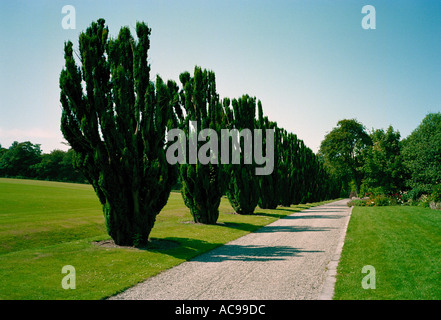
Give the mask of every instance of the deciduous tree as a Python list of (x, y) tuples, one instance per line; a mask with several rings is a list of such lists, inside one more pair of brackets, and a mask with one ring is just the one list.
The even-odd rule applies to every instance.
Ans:
[(355, 192), (359, 192), (361, 183), (363, 176), (362, 168), (363, 164), (362, 151), (368, 146), (372, 144), (370, 136), (366, 132), (365, 128), (361, 123), (354, 119), (345, 119), (339, 121), (334, 129), (326, 135), (320, 146), (319, 154), (323, 157), (325, 166), (330, 173), (341, 179), (344, 184), (344, 188), (348, 191), (351, 181), (355, 186)]
[(410, 171), (410, 178), (408, 181), (409, 188), (417, 188), (424, 192), (430, 193), (435, 185), (441, 183), (441, 113), (428, 113), (420, 124), (402, 143), (402, 153), (405, 166)]
[(387, 130), (379, 129), (374, 130), (370, 135), (372, 140), (372, 145), (368, 147), (364, 150), (364, 160), (363, 171), (364, 175), (363, 184), (363, 188), (367, 191), (371, 188), (381, 188), (384, 193), (389, 194), (397, 193), (404, 188), (405, 175), (405, 171), (401, 154), (400, 143), (400, 133), (394, 130), (392, 126), (389, 126)]

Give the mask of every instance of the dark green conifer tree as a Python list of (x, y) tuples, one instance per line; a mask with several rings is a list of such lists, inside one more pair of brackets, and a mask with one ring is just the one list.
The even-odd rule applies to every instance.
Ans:
[[(274, 168), (272, 173), (268, 175), (261, 175), (258, 180), (259, 184), (259, 195), (258, 204), (261, 209), (274, 209), (278, 206), (281, 188), (280, 181), (281, 172), (280, 165), (280, 130), (277, 126), (277, 123), (269, 120), (267, 116), (263, 116), (263, 111), (261, 102), (259, 100), (258, 105), (258, 118), (256, 127), (263, 130), (270, 129), (274, 129)], [(266, 136), (264, 136), (262, 140), (263, 144), (262, 149), (266, 151)]]
[[(237, 146), (240, 153), (240, 164), (235, 164), (230, 161), (226, 168), (229, 181), (227, 185), (226, 194), (234, 210), (239, 214), (252, 214), (257, 205), (259, 197), (259, 176), (257, 176), (255, 171), (256, 165), (253, 156), (254, 131), (256, 122), (256, 99), (244, 94), (241, 98), (232, 100), (233, 114), (233, 118), (230, 122), (229, 131), (236, 130), (241, 134), (239, 142), (241, 146)], [(230, 147), (230, 155), (232, 155), (234, 146), (233, 138), (231, 138), (229, 143)]]
[(178, 124), (174, 109), (179, 107), (178, 86), (170, 80), (166, 85), (158, 76), (155, 84), (149, 80), (150, 67), (147, 61), (147, 52), (150, 46), (149, 36), (151, 31), (145, 23), (138, 22), (136, 26), (137, 42), (131, 35), (128, 27), (122, 27), (116, 39), (109, 39), (104, 19), (100, 19), (79, 35), (79, 56), (80, 68), (76, 65), (72, 41), (65, 42), (65, 66), (60, 75), (60, 98), (62, 107), (61, 130), (75, 153), (75, 163), (92, 185), (102, 204), (108, 233), (118, 245), (142, 245), (146, 244), (157, 215), (166, 203), (171, 189), (177, 178), (177, 169), (167, 163), (165, 155), (165, 134), (167, 126), (175, 128)]
[[(182, 127), (188, 138), (188, 154), (186, 163), (180, 165), (180, 175), (182, 186), (181, 191), (185, 204), (189, 208), (195, 222), (207, 224), (215, 224), (219, 216), (219, 206), (225, 187), (225, 174), (220, 159), (220, 144), (221, 130), (224, 126), (226, 116), (223, 105), (216, 91), (215, 73), (195, 66), (193, 78), (188, 72), (181, 73), (180, 78), (183, 88), (180, 93), (181, 100), (187, 113)], [(205, 129), (210, 129), (216, 133), (217, 139), (207, 136), (204, 141), (199, 141), (199, 132)], [(208, 163), (200, 163), (201, 156), (209, 159)], [(192, 128), (190, 121), (197, 122), (197, 128)], [(196, 146), (198, 155), (192, 154)]]
[(292, 197), (293, 191), (293, 174), (295, 170), (293, 166), (293, 155), (291, 147), (292, 147), (292, 136), (284, 129), (280, 129), (280, 133), (279, 137), (280, 141), (280, 148), (279, 152), (280, 160), (280, 176), (279, 181), (281, 190), (284, 190), (279, 195), (279, 204), (286, 207), (289, 207), (293, 201)]

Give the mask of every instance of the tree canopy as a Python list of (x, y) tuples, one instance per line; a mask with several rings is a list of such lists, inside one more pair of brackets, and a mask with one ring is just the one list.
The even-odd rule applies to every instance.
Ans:
[(348, 191), (351, 181), (355, 186), (356, 192), (359, 192), (363, 176), (362, 170), (363, 164), (362, 151), (368, 146), (372, 144), (371, 138), (367, 133), (365, 127), (355, 119), (345, 119), (339, 121), (336, 127), (326, 135), (320, 146), (319, 154), (323, 159), (325, 167), (329, 170), (329, 172), (337, 177), (342, 181), (344, 190)]
[(417, 188), (424, 192), (431, 192), (434, 186), (441, 183), (441, 113), (428, 113), (420, 124), (407, 138), (402, 141), (402, 153), (405, 166), (410, 171), (410, 178), (407, 182), (409, 188)]
[(374, 129), (370, 135), (373, 143), (364, 150), (363, 157), (364, 162), (363, 169), (363, 182), (362, 189), (367, 191), (373, 188), (381, 188), (382, 193), (391, 194), (396, 193), (404, 189), (404, 185), (406, 174), (401, 154), (400, 141), (400, 133), (394, 130), (390, 125), (387, 130), (379, 129)]

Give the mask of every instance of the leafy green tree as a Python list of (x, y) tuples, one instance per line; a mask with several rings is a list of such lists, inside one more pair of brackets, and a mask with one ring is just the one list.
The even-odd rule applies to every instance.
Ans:
[(2, 147), (1, 143), (0, 146), (0, 160), (1, 158), (3, 155), (3, 154), (7, 152), (7, 149)]
[[(62, 181), (60, 176), (61, 172), (60, 171), (61, 163), (63, 160), (65, 152), (61, 150), (54, 150), (48, 154), (42, 154), (40, 163), (34, 165), (38, 179), (47, 180), (57, 180)], [(71, 165), (71, 166), (73, 170), (73, 166)]]
[(14, 141), (9, 149), (3, 152), (3, 154), (0, 159), (0, 171), (1, 175), (6, 176), (16, 177), (35, 178), (37, 174), (34, 166), (41, 161), (41, 149), (39, 144), (33, 144), (29, 141), (21, 142)]
[[(216, 91), (215, 73), (195, 66), (193, 78), (188, 72), (181, 73), (180, 80), (183, 86), (180, 95), (186, 114), (185, 119), (182, 123), (182, 128), (188, 138), (189, 161), (180, 165), (180, 178), (182, 185), (181, 191), (185, 204), (189, 208), (195, 222), (207, 224), (215, 224), (219, 216), (219, 207), (222, 196), (225, 190), (225, 182), (226, 178), (223, 166), (219, 160), (221, 148), (220, 143), (221, 131), (227, 118), (223, 104), (229, 105), (228, 99), (221, 102)], [(200, 132), (206, 129), (217, 134), (218, 140), (208, 136), (204, 138), (208, 141), (200, 141), (198, 137)], [(205, 158), (209, 159), (208, 163), (200, 163), (201, 155)], [(197, 146), (198, 154), (191, 155), (192, 149)], [(201, 152), (202, 145), (208, 146), (206, 150)], [(195, 122), (197, 126), (193, 128), (190, 122)], [(212, 154), (216, 148), (217, 155)]]
[(76, 169), (74, 166), (74, 161), (75, 153), (73, 149), (69, 149), (68, 151), (64, 153), (63, 158), (59, 164), (59, 172), (57, 180), (58, 181), (72, 182), (83, 183), (87, 182), (87, 180), (80, 170)]
[[(245, 95), (237, 99), (232, 99), (233, 116), (229, 124), (229, 129), (237, 130), (243, 134), (240, 140), (240, 164), (235, 164), (231, 163), (225, 166), (229, 180), (227, 184), (226, 194), (230, 203), (235, 211), (240, 214), (252, 214), (257, 205), (259, 197), (258, 186), (259, 188), (258, 177), (255, 173), (255, 164), (251, 150), (245, 148), (246, 143), (253, 148), (254, 132), (256, 121), (256, 99)], [(232, 155), (233, 141), (229, 142), (231, 153)]]
[(441, 112), (436, 113), (431, 113), (427, 114), (420, 124), (407, 138), (402, 141), (402, 154), (405, 167), (410, 171), (410, 178), (407, 182), (408, 187), (420, 190), (425, 193), (431, 193), (434, 185), (441, 183)]
[(379, 129), (375, 130), (370, 134), (372, 141), (372, 145), (367, 147), (364, 151), (364, 161), (363, 170), (364, 176), (362, 188), (367, 191), (373, 188), (381, 188), (385, 194), (391, 194), (396, 193), (404, 188), (405, 175), (405, 171), (401, 154), (400, 141), (400, 133), (394, 130), (390, 125), (387, 130)]
[(352, 182), (355, 186), (355, 190), (358, 194), (363, 177), (363, 160), (362, 151), (368, 146), (372, 144), (371, 138), (366, 132), (365, 127), (355, 119), (345, 119), (339, 121), (334, 129), (326, 135), (320, 146), (319, 154), (323, 158), (325, 167), (329, 173), (340, 178), (344, 185), (345, 192), (350, 192), (349, 187)]
[(72, 42), (65, 43), (65, 66), (60, 75), (60, 99), (62, 107), (61, 128), (64, 136), (74, 151), (74, 162), (94, 188), (102, 205), (108, 233), (118, 245), (145, 245), (157, 215), (167, 202), (171, 188), (176, 181), (177, 175), (176, 168), (167, 163), (165, 153), (165, 132), (168, 127), (174, 127), (178, 125), (175, 113), (179, 101), (178, 88), (171, 80), (166, 85), (158, 75), (155, 84), (149, 80), (150, 67), (147, 61), (151, 31), (145, 23), (139, 22), (136, 25), (137, 42), (132, 36), (128, 27), (121, 28), (117, 39), (109, 39), (104, 19), (100, 19), (79, 35), (79, 52), (80, 68), (75, 62)]
[(85, 179), (83, 175), (78, 170), (74, 168), (73, 163), (73, 150), (71, 149), (67, 152), (60, 150), (54, 150), (47, 154), (42, 154), (41, 158), (41, 162), (34, 165), (32, 169), (35, 169), (37, 179), (65, 182), (79, 182), (84, 183)]

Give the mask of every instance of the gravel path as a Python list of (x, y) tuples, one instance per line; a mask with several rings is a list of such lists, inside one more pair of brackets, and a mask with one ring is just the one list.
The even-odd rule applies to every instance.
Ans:
[(333, 287), (332, 273), (337, 265), (351, 211), (346, 205), (347, 199), (304, 210), (278, 220), (252, 233), (242, 237), (157, 275), (109, 299), (152, 299), (183, 300), (187, 299), (226, 300), (256, 300), (327, 299), (332, 297)]

